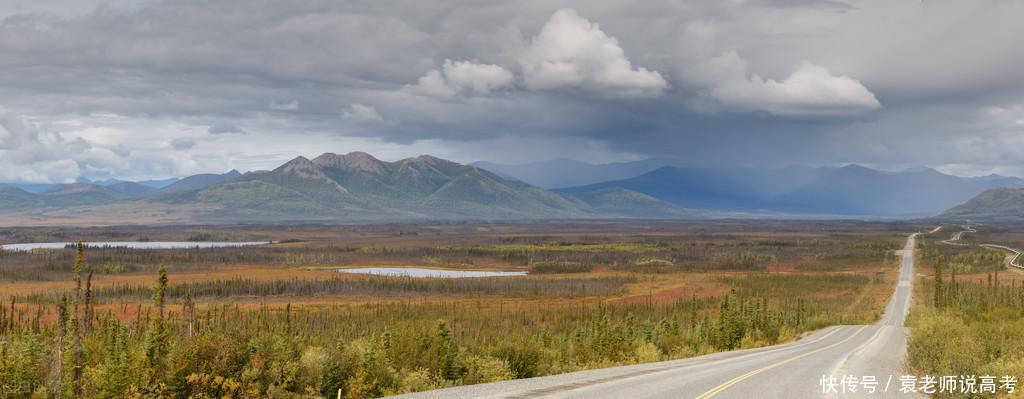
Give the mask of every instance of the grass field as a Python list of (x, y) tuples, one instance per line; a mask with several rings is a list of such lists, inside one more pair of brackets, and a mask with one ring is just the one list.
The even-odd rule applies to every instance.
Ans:
[[(78, 271), (75, 249), (0, 253), (0, 376), (9, 397), (86, 394), (91, 397), (335, 397), (340, 389), (346, 397), (366, 397), (458, 385), (692, 356), (716, 351), (781, 343), (827, 325), (871, 323), (880, 315), (892, 289), (898, 261), (894, 253), (918, 226), (896, 223), (744, 221), (575, 221), (567, 222), (452, 223), (342, 226), (109, 227), (70, 229), (0, 229), (0, 242), (95, 241), (278, 241), (261, 247), (164, 250), (86, 249)], [(330, 269), (365, 266), (408, 266), (457, 269), (530, 271), (528, 276), (457, 279), (390, 277), (334, 273)], [(161, 264), (167, 269), (166, 287), (156, 283)], [(118, 377), (126, 369), (143, 371)]]

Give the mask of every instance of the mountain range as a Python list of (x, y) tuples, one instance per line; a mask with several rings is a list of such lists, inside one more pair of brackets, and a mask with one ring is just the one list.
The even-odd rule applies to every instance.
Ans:
[(509, 180), (477, 167), (464, 165), (426, 155), (393, 162), (381, 161), (366, 153), (355, 152), (344, 155), (327, 153), (312, 159), (298, 157), (271, 171), (192, 176), (149, 193), (138, 185), (120, 183), (110, 186), (81, 183), (61, 186), (36, 194), (12, 187), (0, 188), (0, 210), (30, 210), (39, 218), (93, 217), (139, 218), (180, 222), (266, 222), (367, 221), (421, 219), (545, 219), (594, 218), (687, 218), (707, 216), (706, 213), (690, 210), (622, 188), (610, 188), (575, 194), (558, 193), (517, 181)]
[[(312, 159), (298, 157), (271, 171), (198, 175), (163, 181), (163, 186), (116, 180), (51, 185), (36, 193), (12, 186), (0, 188), (0, 217), (44, 223), (48, 221), (91, 220), (116, 220), (123, 223), (347, 222), (428, 219), (706, 218), (711, 217), (850, 217), (869, 216), (902, 217), (928, 216), (941, 212), (947, 217), (1024, 214), (1024, 192), (1011, 189), (1024, 187), (1023, 179), (995, 175), (970, 178), (951, 176), (923, 167), (888, 173), (854, 165), (844, 167), (726, 168), (690, 168), (663, 166), (632, 177), (552, 190), (528, 184), (526, 180), (506, 173), (538, 172), (537, 167), (549, 167), (547, 183), (594, 180), (606, 171), (611, 176), (654, 167), (670, 160), (598, 165), (561, 160), (502, 169), (506, 177), (477, 166), (464, 165), (426, 155), (387, 163), (360, 151), (344, 155), (326, 153)], [(579, 171), (579, 179), (566, 178)], [(490, 168), (496, 164), (476, 163)]]
[[(108, 179), (100, 181), (92, 181), (83, 177), (76, 180), (76, 183), (83, 183), (111, 187), (127, 187), (123, 190), (132, 191), (148, 191), (143, 188), (137, 188), (137, 185), (155, 189), (160, 189), (176, 182), (181, 179), (175, 178), (157, 180), (150, 180), (134, 182), (115, 179)], [(0, 188), (7, 187), (16, 187), (31, 193), (41, 193), (57, 187), (67, 185), (65, 184), (33, 183), (0, 183)], [(123, 189), (114, 188), (119, 191)]]
[(515, 165), (501, 164), (483, 161), (474, 162), (470, 164), (492, 172), (507, 179), (519, 180), (532, 185), (544, 188), (552, 189), (579, 186), (621, 179), (631, 178), (666, 166), (678, 166), (679, 161), (668, 158), (654, 158), (641, 161), (603, 164), (591, 164), (563, 158), (551, 160)]
[(65, 207), (69, 206), (105, 204), (136, 197), (173, 193), (204, 187), (210, 184), (214, 184), (241, 175), (238, 171), (233, 170), (224, 174), (203, 174), (191, 176), (180, 180), (176, 179), (171, 183), (161, 188), (154, 187), (140, 183), (116, 180), (115, 184), (107, 180), (106, 185), (94, 183), (79, 182), (68, 184), (53, 184), (38, 192), (32, 192), (13, 185), (0, 188), (0, 210), (48, 207)]
[(936, 215), (934, 219), (945, 220), (955, 220), (1017, 222), (1024, 221), (1024, 189), (998, 188), (985, 191), (964, 203), (946, 210)]
[(968, 178), (947, 175), (931, 169), (920, 167), (898, 172), (883, 172), (855, 165), (842, 167), (824, 167), (814, 168), (794, 166), (783, 168), (688, 168), (664, 167), (635, 177), (555, 190), (566, 193), (576, 193), (616, 187), (628, 189), (687, 208), (715, 211), (735, 211), (765, 213), (871, 216), (925, 216), (932, 215), (961, 203), (988, 189), (1000, 187), (1024, 188), (1024, 179), (996, 175)]

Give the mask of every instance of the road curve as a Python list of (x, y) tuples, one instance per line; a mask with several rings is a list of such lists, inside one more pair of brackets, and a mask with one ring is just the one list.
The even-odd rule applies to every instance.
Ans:
[[(908, 237), (906, 245), (899, 253), (902, 259), (895, 291), (878, 325), (836, 326), (826, 328), (796, 342), (762, 348), (724, 352), (686, 359), (583, 371), (558, 375), (442, 389), (398, 396), (402, 398), (706, 398), (714, 397), (733, 398), (903, 397), (918, 397), (914, 394), (900, 393), (900, 376), (907, 374), (902, 370), (908, 332), (903, 324), (910, 305), (914, 267), (913, 250), (915, 246), (915, 234)], [(845, 376), (855, 377), (854, 392), (838, 383)], [(875, 385), (865, 381), (866, 376), (874, 377)], [(836, 384), (831, 384), (829, 378), (834, 376)], [(873, 385), (874, 392), (868, 392)]]

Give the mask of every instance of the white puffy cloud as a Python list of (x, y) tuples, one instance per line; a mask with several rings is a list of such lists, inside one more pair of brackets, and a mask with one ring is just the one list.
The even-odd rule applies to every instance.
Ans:
[(414, 90), (431, 96), (440, 97), (454, 97), (457, 93), (455, 89), (449, 86), (441, 71), (435, 69), (429, 71), (423, 76), (419, 80), (417, 85), (413, 87)]
[[(520, 86), (533, 90), (578, 90), (604, 97), (629, 97), (658, 95), (669, 88), (669, 84), (658, 72), (633, 66), (616, 38), (607, 36), (598, 25), (580, 16), (572, 9), (563, 9), (555, 12), (536, 36), (513, 52), (511, 59), (521, 72)], [(510, 68), (501, 65), (446, 59), (441, 68), (428, 71), (413, 88), (417, 91), (433, 96), (449, 98), (468, 93), (483, 95), (499, 90), (514, 88), (517, 83), (516, 76)]]
[(514, 81), (514, 76), (510, 71), (500, 66), (488, 64), (482, 64), (465, 61), (454, 62), (446, 59), (443, 67), (445, 76), (448, 84), (459, 88), (471, 90), (478, 94), (485, 94), (489, 92), (511, 86)]
[(781, 82), (770, 78), (766, 80), (755, 74), (748, 79), (732, 80), (724, 83), (712, 89), (709, 94), (716, 100), (729, 107), (747, 111), (761, 111), (780, 116), (833, 116), (856, 115), (879, 109), (881, 105), (873, 93), (858, 81), (848, 76), (837, 76), (830, 73), (828, 69), (805, 61), (799, 64), (794, 72)]
[[(212, 172), (221, 173), (234, 168), (224, 154), (227, 147), (236, 152), (241, 144), (253, 143), (245, 152), (259, 157), (257, 150), (274, 143), (274, 136), (261, 136), (255, 131), (250, 136), (233, 134), (205, 136), (191, 136), (201, 131), (206, 134), (205, 119), (191, 124), (155, 119), (130, 118), (104, 114), (82, 115), (74, 114), (57, 116), (44, 122), (29, 123), (29, 117), (22, 117), (26, 124), (35, 127), (43, 138), (53, 137), (59, 131), (64, 143), (77, 142), (85, 144), (85, 150), (72, 152), (51, 145), (47, 153), (56, 156), (66, 156), (69, 163), (65, 163), (64, 175), (51, 174), (52, 178), (43, 175), (32, 182), (42, 183), (60, 183), (73, 181), (81, 176), (95, 181), (112, 178), (133, 181), (187, 176), (192, 174)], [(12, 165), (12, 175), (38, 175), (39, 164)], [(5, 155), (0, 155), (0, 182), (16, 182), (5, 178)], [(194, 140), (197, 145), (187, 151), (175, 149), (170, 142), (180, 138), (179, 145), (186, 147)], [(287, 146), (274, 144), (278, 148)]]
[(0, 181), (9, 182), (38, 183), (64, 182), (72, 181), (80, 175), (80, 161), (91, 149), (91, 144), (80, 138), (66, 140), (60, 133), (25, 120), (13, 112), (0, 112)]
[(342, 119), (355, 122), (370, 123), (385, 123), (384, 119), (374, 107), (356, 103), (354, 103), (347, 108), (342, 110), (341, 117)]
[(678, 76), (688, 87), (698, 89), (712, 105), (692, 102), (700, 107), (712, 107), (715, 111), (744, 112), (762, 112), (781, 117), (839, 117), (861, 115), (882, 108), (876, 96), (859, 81), (849, 76), (832, 74), (827, 68), (807, 61), (799, 62), (791, 73), (784, 79), (766, 79), (750, 71), (750, 64), (734, 49), (719, 51), (715, 25), (704, 22), (697, 22), (688, 26), (683, 33)]
[(468, 61), (453, 61), (446, 59), (441, 70), (432, 70), (420, 78), (416, 88), (426, 94), (439, 97), (452, 97), (460, 93), (471, 92), (480, 95), (484, 95), (497, 90), (512, 87), (515, 81), (513, 73), (507, 69), (498, 65), (477, 63)]
[(518, 57), (523, 73), (524, 84), (531, 89), (581, 89), (595, 93), (613, 96), (646, 96), (659, 94), (670, 86), (658, 72), (641, 67), (634, 68), (616, 38), (607, 36), (598, 25), (578, 15), (573, 9), (563, 9), (554, 13), (538, 34)]

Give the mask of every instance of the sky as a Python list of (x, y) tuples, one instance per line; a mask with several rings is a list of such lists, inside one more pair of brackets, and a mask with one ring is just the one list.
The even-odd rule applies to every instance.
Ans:
[(861, 0), (550, 1), (488, 1), (299, 0), (286, 2), (239, 0), (0, 0), (0, 183), (61, 183), (79, 178), (139, 180), (273, 168), (294, 157), (363, 151), (389, 161), (426, 154), (466, 163), (480, 160), (516, 164), (564, 157), (597, 164), (668, 156), (693, 166), (863, 165), (891, 171), (921, 165), (964, 177), (996, 173), (1024, 177), (1024, 2), (1009, 0)]

